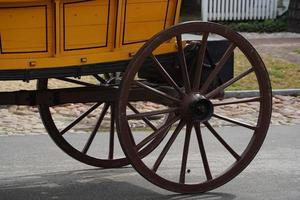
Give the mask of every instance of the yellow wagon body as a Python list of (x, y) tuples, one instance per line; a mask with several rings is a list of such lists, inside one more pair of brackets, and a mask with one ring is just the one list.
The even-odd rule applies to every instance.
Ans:
[[(181, 0), (0, 0), (0, 70), (18, 70), (54, 68), (70, 66), (77, 66), (126, 60), (130, 59), (141, 46), (146, 41), (152, 36), (162, 30), (175, 24), (178, 20), (181, 4)], [(158, 53), (172, 52), (175, 48), (175, 42), (170, 42), (159, 49)]]

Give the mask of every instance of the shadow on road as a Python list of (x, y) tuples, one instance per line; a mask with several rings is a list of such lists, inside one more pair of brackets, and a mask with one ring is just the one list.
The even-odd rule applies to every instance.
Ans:
[(141, 179), (131, 168), (121, 168), (123, 169), (109, 170), (87, 170), (63, 172), (25, 176), (2, 179), (0, 182), (0, 200), (22, 200), (26, 199), (31, 200), (38, 200), (43, 199), (48, 200), (62, 200), (66, 199), (79, 200), (87, 200), (96, 199), (103, 200), (107, 199), (111, 200), (118, 199), (128, 199), (132, 200), (139, 199), (147, 199), (164, 200), (168, 199), (177, 200), (191, 200), (195, 199), (206, 200), (211, 200), (215, 199), (222, 200), (230, 200), (235, 199), (235, 195), (224, 193), (208, 193), (200, 195), (195, 195), (161, 194), (152, 190), (131, 183), (130, 179)]

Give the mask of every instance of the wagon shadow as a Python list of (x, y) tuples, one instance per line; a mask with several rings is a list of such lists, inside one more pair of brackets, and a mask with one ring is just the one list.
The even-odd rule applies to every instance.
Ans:
[(200, 195), (181, 195), (168, 193), (164, 194), (159, 193), (147, 188), (147, 184), (143, 187), (138, 185), (137, 183), (140, 179), (137, 173), (128, 168), (124, 168), (116, 170), (89, 170), (71, 171), (45, 174), (41, 174), (29, 176), (24, 176), (2, 179), (0, 182), (0, 200), (22, 200), (26, 199), (31, 200), (63, 200), (67, 199), (78, 200), (89, 200), (96, 199), (103, 200), (107, 199), (111, 200), (118, 199), (128, 199), (133, 200), (148, 199), (165, 200), (169, 199), (174, 200), (192, 200), (196, 199), (205, 200), (212, 200), (216, 199), (221, 200), (231, 200), (236, 198), (235, 195), (224, 193), (208, 193)]

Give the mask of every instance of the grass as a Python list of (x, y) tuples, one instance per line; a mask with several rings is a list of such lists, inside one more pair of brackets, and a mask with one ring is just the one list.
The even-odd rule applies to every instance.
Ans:
[[(274, 89), (300, 88), (300, 66), (281, 59), (275, 58), (267, 54), (262, 54), (262, 58), (266, 66), (270, 76), (272, 87)], [(258, 89), (257, 81), (255, 75), (251, 74), (228, 88), (228, 90), (253, 90)], [(235, 52), (235, 74), (237, 75), (246, 70), (250, 65), (246, 59), (241, 52)]]
[(297, 49), (292, 52), (299, 54), (300, 54), (300, 49)]

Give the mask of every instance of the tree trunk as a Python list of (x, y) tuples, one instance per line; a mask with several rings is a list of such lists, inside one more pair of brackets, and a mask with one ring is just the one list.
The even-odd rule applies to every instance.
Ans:
[(291, 0), (290, 3), (288, 14), (288, 27), (289, 31), (294, 32), (300, 33), (300, 1), (298, 0)]

